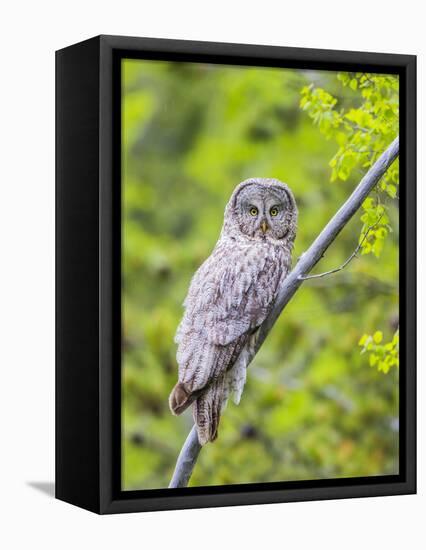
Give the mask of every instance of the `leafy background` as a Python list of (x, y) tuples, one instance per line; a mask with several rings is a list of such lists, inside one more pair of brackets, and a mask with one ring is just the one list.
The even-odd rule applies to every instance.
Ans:
[[(398, 130), (398, 78), (393, 76), (134, 60), (124, 60), (122, 69), (123, 251), (122, 485), (125, 490), (167, 487), (180, 449), (192, 424), (191, 411), (174, 418), (168, 410), (168, 395), (177, 378), (174, 336), (191, 276), (212, 250), (220, 231), (225, 204), (237, 182), (252, 176), (276, 177), (291, 185), (299, 206), (299, 226), (293, 260), (302, 254)], [(305, 282), (286, 309), (251, 366), (240, 406), (229, 403), (221, 421), (218, 440), (203, 449), (189, 485), (211, 485), (393, 474), (398, 472), (398, 167), (397, 163), (334, 243), (315, 271), (325, 271), (341, 264), (356, 247), (368, 227), (374, 225), (358, 257), (344, 270), (329, 277)]]

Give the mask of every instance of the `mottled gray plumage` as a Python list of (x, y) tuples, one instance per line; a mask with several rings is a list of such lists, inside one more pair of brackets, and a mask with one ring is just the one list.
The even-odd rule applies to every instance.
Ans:
[(184, 304), (185, 312), (177, 331), (175, 340), (178, 345), (177, 360), (179, 367), (179, 379), (170, 396), (170, 408), (174, 414), (181, 414), (191, 403), (200, 443), (204, 444), (216, 438), (220, 416), (230, 394), (234, 393), (234, 402), (239, 402), (246, 378), (247, 359), (250, 349), (254, 344), (257, 330), (271, 310), (281, 283), (291, 268), (291, 253), (295, 236), (297, 220), (297, 209), (293, 195), (286, 185), (275, 179), (253, 178), (240, 183), (234, 191), (225, 209), (224, 223), (220, 237), (211, 255), (201, 266), (194, 275)]

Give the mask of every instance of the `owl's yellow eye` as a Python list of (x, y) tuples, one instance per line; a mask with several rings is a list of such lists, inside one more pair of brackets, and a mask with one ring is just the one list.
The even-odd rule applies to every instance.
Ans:
[(257, 216), (258, 214), (258, 209), (255, 207), (251, 207), (249, 211), (251, 216)]
[(272, 207), (270, 210), (270, 214), (273, 218), (274, 217), (278, 215), (278, 209), (276, 207)]

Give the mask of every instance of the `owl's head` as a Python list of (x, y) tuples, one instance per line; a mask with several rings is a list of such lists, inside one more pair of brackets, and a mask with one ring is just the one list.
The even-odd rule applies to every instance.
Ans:
[(240, 183), (234, 191), (226, 207), (223, 231), (225, 235), (235, 236), (239, 233), (255, 239), (267, 241), (274, 240), (281, 240), (292, 243), (294, 241), (297, 221), (297, 209), (294, 197), (288, 186), (276, 179), (262, 178), (251, 178)]

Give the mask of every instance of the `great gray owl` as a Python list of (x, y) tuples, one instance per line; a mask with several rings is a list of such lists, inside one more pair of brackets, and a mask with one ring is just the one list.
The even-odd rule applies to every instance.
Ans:
[(247, 363), (258, 329), (273, 307), (280, 285), (289, 272), (291, 265), (291, 254), (296, 231), (297, 211), (295, 200), (289, 188), (279, 180), (273, 179), (253, 178), (242, 182), (235, 189), (225, 209), (224, 221), (220, 237), (211, 255), (196, 272), (192, 279), (187, 296), (184, 302), (185, 311), (174, 341), (178, 344), (177, 359), (179, 367), (178, 382), (172, 391), (169, 400), (171, 411), (178, 416), (192, 403), (199, 441), (202, 445), (217, 438), (220, 416), (230, 394), (234, 393), (234, 401), (238, 404), (245, 384)]

